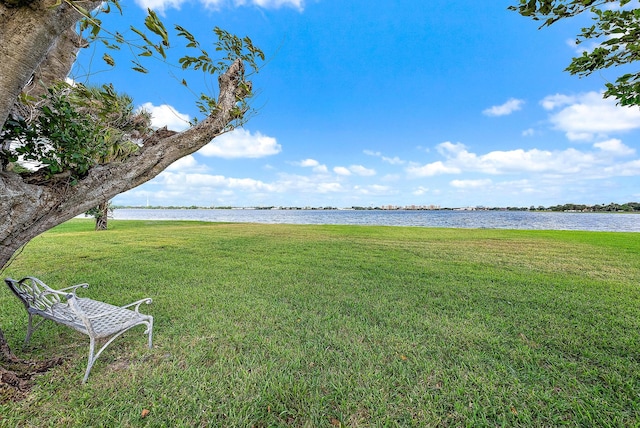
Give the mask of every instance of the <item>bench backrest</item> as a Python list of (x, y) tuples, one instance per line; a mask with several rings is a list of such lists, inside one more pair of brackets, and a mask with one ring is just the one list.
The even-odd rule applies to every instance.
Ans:
[(13, 292), (23, 303), (27, 309), (36, 309), (45, 312), (50, 311), (53, 305), (61, 302), (59, 296), (49, 287), (37, 278), (28, 277), (18, 281), (6, 277), (5, 282)]

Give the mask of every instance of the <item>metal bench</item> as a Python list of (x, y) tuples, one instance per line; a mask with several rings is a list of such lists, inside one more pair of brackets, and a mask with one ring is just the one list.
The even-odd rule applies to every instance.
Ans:
[[(89, 284), (79, 284), (59, 290), (52, 289), (35, 277), (27, 277), (17, 281), (10, 278), (5, 279), (6, 284), (23, 303), (28, 313), (28, 325), (25, 345), (29, 342), (32, 334), (41, 324), (46, 319), (65, 325), (81, 333), (88, 335), (90, 339), (89, 355), (87, 368), (82, 383), (86, 382), (93, 365), (104, 349), (124, 332), (138, 325), (147, 325), (144, 334), (148, 334), (148, 347), (152, 347), (153, 316), (139, 313), (139, 308), (142, 303), (150, 304), (153, 300), (148, 298), (120, 307), (87, 298), (76, 297), (77, 288), (87, 288)], [(98, 339), (108, 339), (106, 343), (95, 353), (95, 344)], [(33, 320), (34, 314), (45, 318), (33, 326)]]

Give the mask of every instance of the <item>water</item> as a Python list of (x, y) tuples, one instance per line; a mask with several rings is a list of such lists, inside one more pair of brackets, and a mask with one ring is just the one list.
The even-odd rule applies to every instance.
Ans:
[(514, 211), (421, 211), (337, 210), (220, 210), (198, 209), (115, 209), (114, 219), (171, 220), (190, 220), (218, 222), (313, 224), (374, 225), (461, 228), (517, 229), (536, 230), (571, 230), (640, 232), (640, 214), (536, 212)]

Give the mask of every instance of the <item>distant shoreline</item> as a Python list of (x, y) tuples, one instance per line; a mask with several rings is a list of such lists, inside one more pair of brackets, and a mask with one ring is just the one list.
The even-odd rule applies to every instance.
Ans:
[(632, 209), (597, 209), (596, 206), (585, 206), (585, 208), (565, 208), (569, 203), (561, 206), (532, 208), (518, 207), (439, 207), (435, 208), (419, 207), (346, 207), (342, 208), (336, 207), (308, 207), (260, 206), (251, 207), (217, 206), (204, 207), (198, 206), (123, 206), (113, 205), (113, 209), (157, 210), (247, 210), (258, 211), (262, 210), (269, 211), (505, 211), (544, 212), (585, 213), (608, 213), (631, 214), (640, 213), (640, 203), (627, 203), (619, 206), (626, 206)]

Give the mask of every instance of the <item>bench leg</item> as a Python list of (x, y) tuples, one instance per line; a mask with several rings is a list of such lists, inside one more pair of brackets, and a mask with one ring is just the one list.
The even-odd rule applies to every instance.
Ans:
[[(95, 353), (95, 339), (90, 335), (90, 345), (88, 361), (87, 367), (84, 378), (82, 383), (86, 383), (90, 372), (93, 365), (103, 351), (117, 338), (129, 329), (118, 332), (114, 335)], [(152, 346), (152, 338), (153, 318), (149, 317), (150, 321), (143, 323), (147, 325), (147, 331), (144, 332), (149, 334), (148, 343), (150, 349)]]
[(86, 382), (88, 378), (92, 367), (94, 363), (97, 358), (97, 356), (94, 357), (95, 343), (94, 337), (90, 337), (90, 343), (88, 361), (87, 368), (82, 383), (86, 383)]
[(30, 340), (32, 334), (34, 329), (33, 328), (33, 322), (32, 315), (30, 312), (28, 315), (28, 322), (27, 333), (24, 344), (26, 346)]
[(153, 326), (153, 319), (151, 316), (150, 319), (147, 330), (148, 332), (148, 346), (151, 350), (152, 346), (152, 342)]

